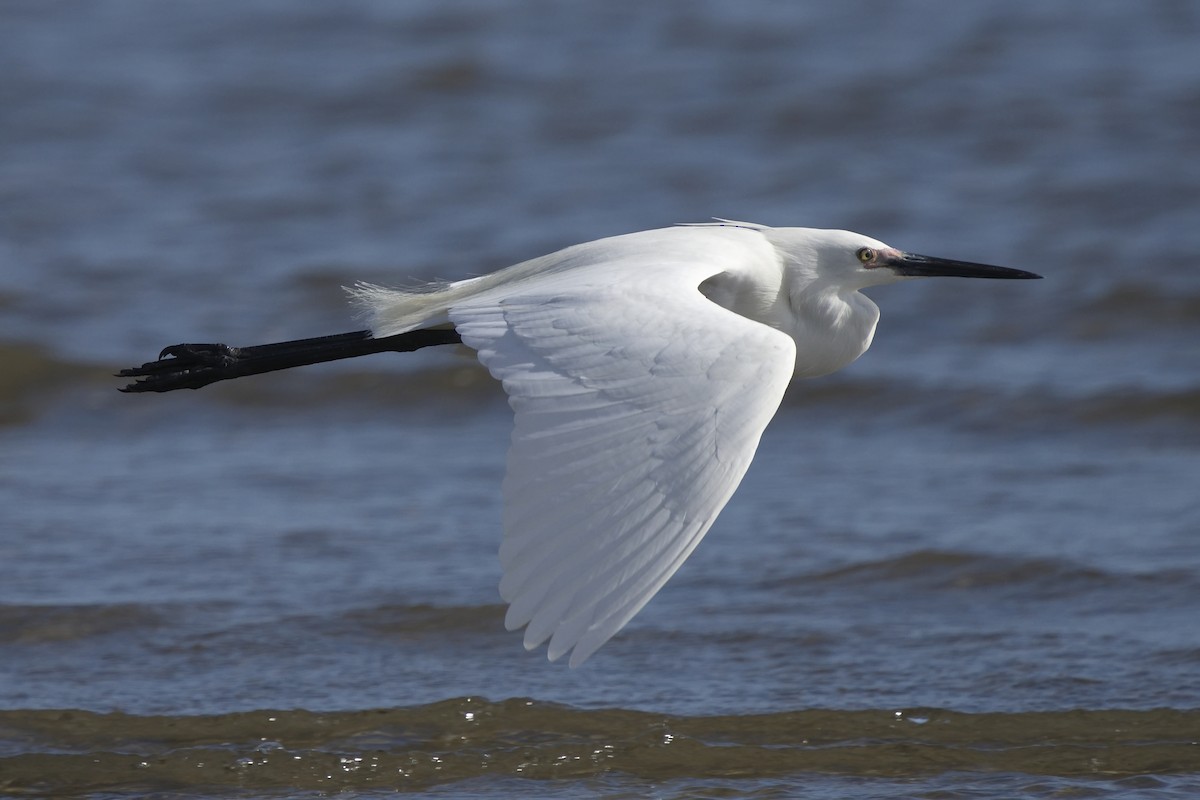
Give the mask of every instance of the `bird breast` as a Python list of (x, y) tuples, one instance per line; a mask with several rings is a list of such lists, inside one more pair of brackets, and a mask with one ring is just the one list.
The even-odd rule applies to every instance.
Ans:
[(794, 378), (811, 378), (834, 372), (852, 363), (866, 351), (872, 342), (879, 316), (879, 308), (871, 300), (857, 291), (831, 290), (825, 291), (811, 291), (792, 298), (789, 304), (791, 312), (787, 327), (782, 328), (796, 341), (797, 355)]

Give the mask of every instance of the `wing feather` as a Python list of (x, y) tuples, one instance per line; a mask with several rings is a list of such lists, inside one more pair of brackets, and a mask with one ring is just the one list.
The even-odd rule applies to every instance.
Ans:
[(790, 336), (717, 306), (699, 293), (699, 284), (720, 270), (702, 260), (658, 265), (607, 263), (602, 270), (569, 272), (503, 287), (461, 301), (448, 310), (451, 322), (507, 392), (516, 417), (503, 489), (505, 502), (501, 595), (510, 605), (505, 624), (511, 629), (526, 626), (525, 645), (531, 649), (547, 641), (551, 660), (571, 652), (570, 666), (577, 666), (616, 633), (648, 602), (695, 548), (740, 481), (792, 375), (796, 350)]

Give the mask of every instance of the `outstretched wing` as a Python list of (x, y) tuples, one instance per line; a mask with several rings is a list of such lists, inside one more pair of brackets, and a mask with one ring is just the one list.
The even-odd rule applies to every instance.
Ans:
[(720, 269), (708, 264), (645, 264), (635, 260), (547, 275), (455, 304), (448, 313), (459, 334), (503, 385), (516, 416), (504, 487), (501, 597), (510, 604), (505, 622), (510, 631), (526, 625), (524, 644), (529, 650), (549, 639), (548, 656), (552, 661), (571, 650), (570, 666), (578, 666), (617, 632), (649, 601), (694, 549), (739, 484), (792, 375), (796, 351), (790, 336), (710, 303), (697, 287)]

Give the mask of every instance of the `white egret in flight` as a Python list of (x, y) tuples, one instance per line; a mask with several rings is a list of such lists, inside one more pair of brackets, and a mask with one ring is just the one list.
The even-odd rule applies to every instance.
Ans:
[(926, 276), (1024, 279), (1041, 277), (1025, 271), (911, 254), (854, 232), (722, 222), (639, 232), (580, 244), (479, 277), (403, 290), (360, 284), (349, 291), (370, 317), (370, 330), (245, 348), (214, 344), (179, 344), (164, 349), (157, 360), (119, 374), (140, 379), (123, 391), (158, 392), (203, 386), (215, 381), (359, 355), (463, 342), (502, 384), (516, 417), (504, 481), (501, 597), (509, 604), (504, 624), (511, 630), (523, 627), (527, 650), (547, 642), (551, 661), (569, 653), (572, 668), (582, 663), (617, 632), (652, 598), (695, 548), (739, 484), (790, 381), (832, 373), (857, 359), (871, 344), (880, 311), (861, 289)]

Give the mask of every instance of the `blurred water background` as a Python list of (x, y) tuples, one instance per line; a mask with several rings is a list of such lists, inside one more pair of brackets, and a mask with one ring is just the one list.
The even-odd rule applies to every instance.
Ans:
[[(0, 793), (55, 796), (365, 796), (403, 790), (446, 796), (778, 797), (1193, 796), (1200, 790), (1200, 207), (1200, 7), (1190, 3), (670, 2), (209, 1), (204, 3), (6, 1), (0, 19)], [(498, 585), (499, 489), (510, 417), (500, 389), (461, 351), (379, 356), (161, 396), (120, 396), (111, 374), (181, 340), (249, 344), (357, 329), (340, 286), (477, 275), (581, 240), (712, 217), (858, 230), (908, 250), (1036, 270), (1044, 282), (920, 281), (873, 292), (884, 313), (874, 349), (845, 372), (792, 388), (737, 496), (692, 559), (632, 624), (579, 671), (546, 661), (503, 630)]]

